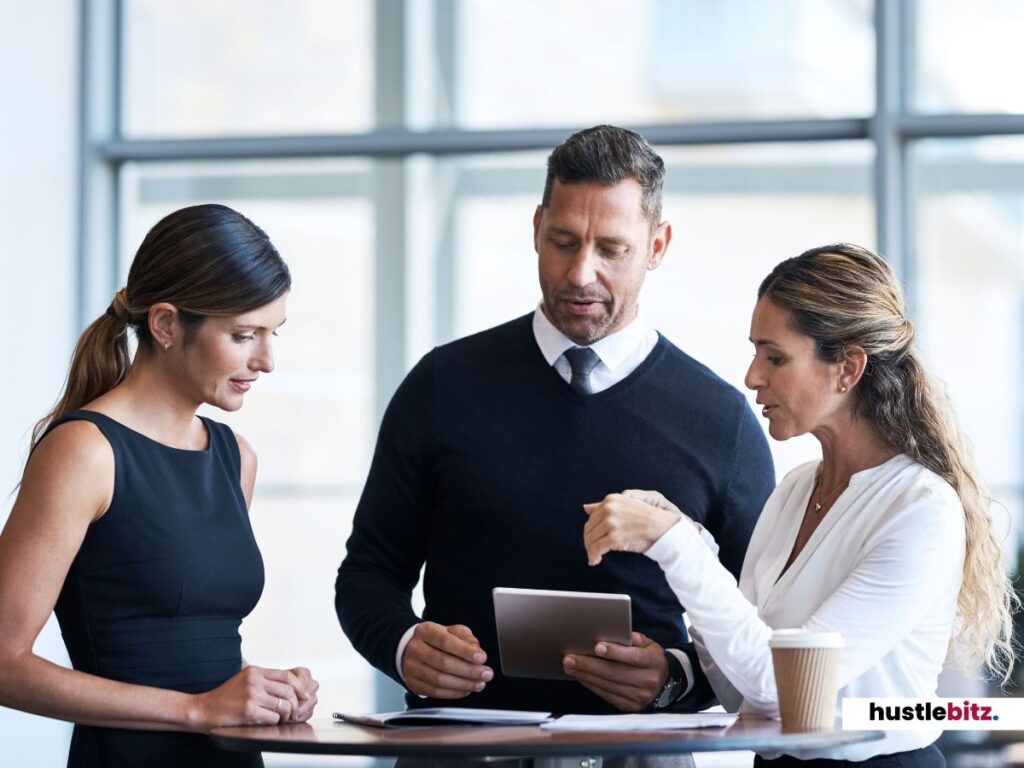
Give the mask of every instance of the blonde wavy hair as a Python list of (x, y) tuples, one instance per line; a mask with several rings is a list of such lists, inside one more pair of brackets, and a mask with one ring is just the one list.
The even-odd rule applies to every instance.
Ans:
[(996, 537), (990, 511), (992, 501), (977, 473), (969, 443), (965, 440), (947, 395), (928, 375), (914, 346), (915, 329), (906, 315), (904, 293), (885, 260), (866, 249), (852, 244), (835, 244), (816, 248), (779, 264), (762, 283), (757, 294), (790, 311), (797, 330), (815, 339), (817, 356), (825, 362), (843, 361), (849, 348), (860, 347), (867, 355), (866, 371), (853, 392), (853, 416), (867, 420), (881, 439), (946, 480), (958, 494), (964, 510), (966, 525), (966, 552), (962, 584), (958, 599), (958, 628), (952, 643), (964, 667), (974, 660), (984, 661), (1005, 686), (1014, 667), (1013, 614), (1021, 604), (1005, 571), (1000, 543)]

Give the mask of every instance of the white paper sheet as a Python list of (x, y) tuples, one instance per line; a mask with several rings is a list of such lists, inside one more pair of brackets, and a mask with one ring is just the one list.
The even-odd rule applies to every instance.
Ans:
[(542, 729), (566, 731), (652, 731), (718, 727), (727, 727), (737, 720), (737, 714), (713, 713), (679, 714), (665, 713), (651, 714), (585, 715), (567, 715), (541, 725)]

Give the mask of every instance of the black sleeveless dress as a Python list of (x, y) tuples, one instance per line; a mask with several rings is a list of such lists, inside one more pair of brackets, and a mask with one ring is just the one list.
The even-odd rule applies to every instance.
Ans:
[[(77, 411), (52, 424), (51, 429), (66, 421), (85, 420), (95, 424), (112, 446), (115, 462), (114, 492), (109, 509), (88, 530), (54, 608), (73, 668), (117, 681), (193, 693), (210, 691), (241, 670), (240, 628), (241, 621), (256, 606), (264, 585), (263, 562), (253, 535), (240, 483), (240, 456), (235, 436), (227, 426), (202, 418), (210, 439), (204, 452), (167, 447), (95, 411)], [(69, 768), (263, 766), (260, 755), (220, 751), (202, 734), (75, 726), (68, 761)]]

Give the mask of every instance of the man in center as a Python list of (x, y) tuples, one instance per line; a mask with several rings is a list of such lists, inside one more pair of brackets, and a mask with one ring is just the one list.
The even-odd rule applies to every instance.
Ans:
[[(588, 503), (632, 488), (658, 488), (713, 537), (724, 565), (737, 577), (756, 518), (774, 485), (774, 471), (765, 438), (743, 395), (647, 325), (637, 303), (646, 273), (660, 266), (672, 238), (671, 225), (660, 218), (664, 162), (639, 134), (607, 125), (576, 132), (550, 154), (543, 198), (532, 219), (542, 299), (533, 313), (432, 350), (411, 370), (389, 403), (336, 585), (336, 608), (344, 631), (362, 655), (409, 690), (409, 707), (451, 705), (577, 713), (700, 709), (714, 702), (687, 635), (680, 606), (655, 563), (636, 553), (612, 553), (590, 569), (581, 534)], [(491, 592), (494, 587), (625, 593), (633, 599), (633, 646), (599, 645), (602, 655), (565, 657), (562, 665), (573, 681), (512, 678), (501, 674)], [(421, 618), (411, 608), (411, 594), (423, 567), (425, 609)]]

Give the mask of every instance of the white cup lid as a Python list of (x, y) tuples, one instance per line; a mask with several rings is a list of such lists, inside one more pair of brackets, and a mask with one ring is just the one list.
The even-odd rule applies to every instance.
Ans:
[(841, 634), (837, 632), (813, 632), (800, 629), (780, 629), (774, 631), (769, 642), (770, 647), (775, 648), (843, 648), (844, 640)]

